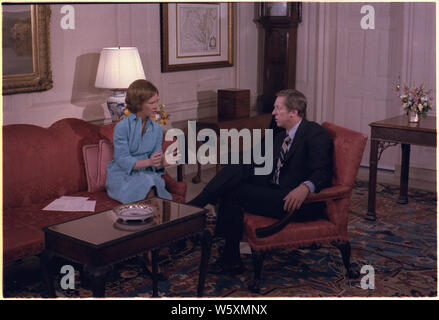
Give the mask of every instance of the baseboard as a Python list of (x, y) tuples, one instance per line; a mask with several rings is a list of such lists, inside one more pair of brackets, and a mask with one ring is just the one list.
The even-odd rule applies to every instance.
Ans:
[[(436, 170), (431, 170), (419, 168), (410, 168), (409, 175), (409, 188), (415, 188), (433, 192), (437, 191), (436, 190)], [(400, 166), (393, 171), (389, 170), (377, 169), (377, 183), (385, 183), (396, 186), (400, 186)], [(360, 167), (357, 177), (358, 180), (368, 182), (369, 180), (369, 168)]]
[[(434, 183), (436, 182), (437, 171), (435, 170), (416, 167), (410, 167), (409, 172), (409, 179), (412, 180), (416, 180)], [(395, 165), (395, 175), (400, 176), (401, 169), (401, 165)]]

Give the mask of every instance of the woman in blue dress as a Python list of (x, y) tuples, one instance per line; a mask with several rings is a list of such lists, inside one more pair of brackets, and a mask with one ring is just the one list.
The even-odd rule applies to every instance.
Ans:
[(152, 120), (158, 109), (159, 94), (157, 88), (147, 80), (136, 80), (128, 87), (126, 98), (127, 109), (132, 113), (122, 120), (115, 126), (113, 139), (114, 149), (114, 159), (107, 165), (106, 186), (108, 196), (122, 203), (129, 203), (142, 200), (151, 195), (154, 189), (158, 197), (171, 200), (171, 195), (165, 188), (165, 182), (161, 177), (164, 173), (164, 158), (162, 152), (162, 130), (159, 124)]

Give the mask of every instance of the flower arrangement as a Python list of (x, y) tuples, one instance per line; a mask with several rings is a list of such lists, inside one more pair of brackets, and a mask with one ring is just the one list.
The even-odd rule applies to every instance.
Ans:
[(402, 105), (408, 116), (410, 112), (414, 112), (418, 115), (422, 115), (423, 118), (426, 118), (428, 110), (431, 110), (432, 102), (431, 89), (426, 91), (424, 84), (421, 84), (418, 88), (415, 84), (411, 89), (405, 84), (402, 89), (400, 85), (395, 85), (394, 91), (399, 97), (401, 99)]
[[(165, 105), (161, 104), (160, 104), (157, 112), (154, 117), (151, 117), (152, 120), (157, 122), (158, 123), (162, 126), (167, 125), (169, 121), (170, 116), (165, 110)], [(123, 113), (125, 117), (129, 115), (131, 112), (127, 109), (129, 108), (125, 108), (123, 112)]]
[(165, 110), (165, 105), (161, 104), (159, 105), (159, 109), (157, 112), (155, 117), (151, 119), (157, 122), (162, 126), (167, 125), (169, 120), (170, 116)]

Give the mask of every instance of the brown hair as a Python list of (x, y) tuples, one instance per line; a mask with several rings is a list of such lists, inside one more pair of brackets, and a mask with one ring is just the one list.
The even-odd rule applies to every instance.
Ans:
[(158, 94), (158, 90), (152, 83), (148, 81), (143, 79), (139, 79), (130, 84), (128, 88), (125, 100), (128, 110), (133, 113), (137, 113), (140, 109), (141, 105), (152, 97), (156, 94)]
[(277, 92), (276, 96), (280, 96), (285, 97), (285, 104), (287, 108), (289, 111), (296, 110), (298, 111), (298, 115), (303, 118), (306, 118), (306, 109), (307, 103), (305, 95), (297, 90), (293, 89), (285, 89), (278, 92)]

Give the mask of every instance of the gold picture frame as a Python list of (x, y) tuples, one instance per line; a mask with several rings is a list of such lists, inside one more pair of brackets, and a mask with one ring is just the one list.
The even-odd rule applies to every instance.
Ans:
[(170, 72), (212, 68), (216, 68), (229, 67), (233, 66), (234, 44), (233, 3), (209, 3), (175, 3), (161, 4), (161, 60), (162, 72)]
[(3, 59), (3, 95), (48, 90), (53, 87), (52, 74), (50, 60), (50, 19), (51, 11), (49, 5), (41, 5), (6, 4), (2, 5), (3, 17), (3, 41), (2, 45)]

